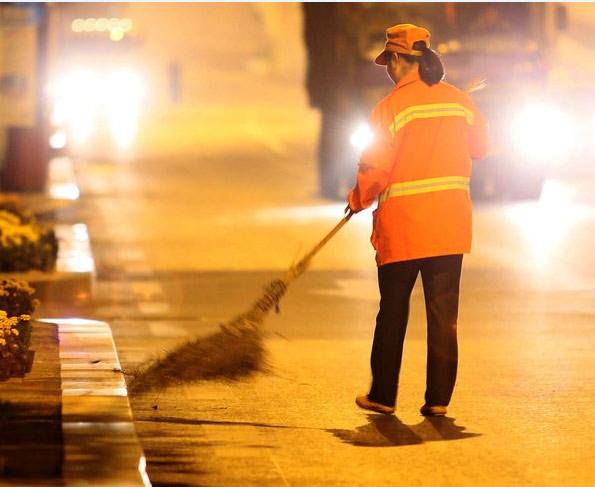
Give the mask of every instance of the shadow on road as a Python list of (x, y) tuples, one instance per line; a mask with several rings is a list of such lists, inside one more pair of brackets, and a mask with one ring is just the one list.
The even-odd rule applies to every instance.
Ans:
[[(164, 423), (186, 425), (211, 425), (234, 426), (251, 426), (263, 428), (288, 429), (294, 429), (299, 427), (280, 425), (274, 425), (256, 422), (232, 421), (221, 421), (207, 420), (193, 419), (174, 417), (160, 416), (158, 417), (145, 419), (141, 421), (147, 422)], [(302, 428), (306, 430), (311, 428)]]
[(406, 425), (396, 416), (390, 416), (374, 414), (369, 414), (368, 423), (353, 430), (333, 429), (326, 430), (342, 441), (357, 446), (382, 447), (399, 446), (421, 444), (428, 441), (441, 441), (462, 439), (480, 436), (479, 434), (465, 432), (466, 427), (455, 425), (455, 418), (440, 417), (425, 418), (421, 423), (414, 425)]
[[(343, 442), (357, 446), (380, 447), (400, 446), (420, 444), (431, 441), (445, 441), (469, 438), (481, 436), (477, 433), (464, 432), (466, 428), (455, 424), (455, 418), (445, 417), (427, 417), (420, 423), (413, 425), (406, 425), (398, 417), (391, 415), (367, 414), (368, 423), (358, 427), (354, 430), (340, 429), (325, 429)], [(169, 423), (194, 426), (207, 425), (238, 426), (252, 426), (262, 428), (287, 429), (318, 429), (308, 427), (276, 425), (255, 422), (203, 420), (171, 417), (159, 417), (141, 420), (142, 423)]]

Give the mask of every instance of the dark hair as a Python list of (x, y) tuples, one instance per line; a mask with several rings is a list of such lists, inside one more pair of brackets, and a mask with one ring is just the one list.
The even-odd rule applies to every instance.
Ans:
[(413, 45), (413, 49), (421, 51), (422, 57), (399, 53), (398, 56), (405, 58), (410, 63), (415, 62), (419, 62), (419, 74), (421, 79), (427, 84), (431, 86), (439, 82), (444, 78), (445, 70), (439, 55), (434, 51), (428, 47), (424, 41), (416, 41)]

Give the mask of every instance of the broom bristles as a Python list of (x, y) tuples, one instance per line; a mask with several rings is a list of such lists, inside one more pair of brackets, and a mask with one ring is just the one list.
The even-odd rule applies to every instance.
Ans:
[(303, 274), (309, 266), (313, 258), (320, 250), (349, 220), (353, 214), (351, 210), (316, 246), (297, 263), (291, 266), (285, 279), (277, 279), (270, 282), (266, 287), (263, 294), (246, 313), (239, 315), (229, 322), (221, 325), (221, 330), (214, 334), (187, 342), (162, 357), (150, 360), (125, 375), (130, 376), (129, 391), (138, 393), (182, 383), (221, 378), (228, 379), (239, 379), (263, 368), (265, 361), (265, 352), (263, 344), (263, 325), (265, 317), (272, 308), (278, 309), (279, 302), (286, 292), (289, 284)]
[(164, 356), (150, 360), (127, 374), (131, 379), (129, 385), (130, 393), (140, 393), (184, 383), (215, 379), (237, 380), (263, 368), (265, 363), (265, 350), (263, 344), (263, 332), (262, 327), (265, 317), (272, 308), (277, 307), (280, 300), (287, 290), (287, 283), (279, 279), (270, 282), (263, 294), (253, 305), (249, 311), (222, 325), (220, 331), (211, 335), (186, 342)]

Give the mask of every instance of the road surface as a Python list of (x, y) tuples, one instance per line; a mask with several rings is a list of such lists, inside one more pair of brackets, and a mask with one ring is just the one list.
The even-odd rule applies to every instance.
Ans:
[[(446, 419), (425, 420), (417, 412), (423, 401), (425, 373), (425, 319), (420, 285), (414, 291), (395, 417), (381, 417), (356, 409), (353, 400), (369, 386), (369, 355), (378, 300), (373, 252), (368, 242), (371, 224), (370, 211), (357, 215), (316, 260), (311, 271), (295, 284), (281, 304), (281, 313), (267, 320), (268, 371), (235, 383), (209, 382), (180, 386), (159, 393), (132, 397), (137, 429), (147, 456), (149, 474), (154, 485), (368, 485), (376, 481), (389, 485), (592, 485), (595, 481), (592, 403), (595, 391), (595, 357), (591, 349), (595, 339), (595, 175), (587, 173), (579, 179), (556, 177), (548, 181), (539, 202), (476, 204), (474, 216), (474, 249), (464, 260), (459, 326), (460, 366), (457, 387)], [(73, 219), (88, 223), (98, 267), (97, 294), (92, 306), (81, 311), (86, 317), (110, 321), (123, 365), (126, 369), (195, 335), (206, 335), (247, 307), (270, 279), (279, 275), (341, 217), (343, 205), (316, 197), (314, 151), (317, 117), (308, 107), (299, 83), (262, 84), (257, 74), (242, 77), (242, 90), (230, 111), (224, 93), (210, 98), (208, 104), (185, 107), (171, 114), (166, 127), (144, 128), (140, 138), (146, 150), (133, 160), (114, 163), (80, 161), (77, 167), (83, 196)]]
[[(540, 202), (494, 204), (475, 208), (474, 252), (464, 260), (460, 316), (460, 370), (455, 394), (446, 420), (429, 421), (418, 416), (424, 390), (425, 344), (423, 297), (419, 287), (415, 288), (395, 418), (367, 415), (352, 404), (356, 394), (366, 391), (369, 381), (368, 361), (378, 298), (373, 257), (369, 244), (370, 213), (359, 214), (316, 260), (312, 270), (296, 283), (282, 303), (281, 314), (268, 319), (269, 372), (235, 383), (200, 383), (133, 398), (136, 426), (147, 455), (149, 473), (155, 485), (357, 485), (377, 481), (423, 485), (553, 485), (561, 483), (588, 485), (595, 477), (591, 456), (595, 422), (589, 412), (595, 384), (592, 344), (595, 337), (595, 263), (593, 258), (595, 209), (590, 182), (549, 181)], [(89, 223), (99, 271), (97, 297), (88, 317), (108, 320), (112, 326), (123, 365), (129, 367), (196, 334), (207, 334), (249, 305), (261, 289), (340, 218), (342, 206), (314, 198), (312, 151), (308, 146), (278, 154), (247, 138), (234, 156), (226, 147), (218, 157), (194, 155), (168, 160), (142, 160), (125, 164), (80, 164), (79, 171), (84, 195), (78, 217)]]

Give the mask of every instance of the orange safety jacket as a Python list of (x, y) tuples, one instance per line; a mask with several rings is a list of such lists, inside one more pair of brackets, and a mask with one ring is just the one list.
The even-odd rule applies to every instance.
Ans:
[(376, 261), (379, 266), (394, 262), (435, 256), (468, 253), (471, 247), (471, 204), (469, 192), (469, 181), (472, 167), (471, 158), (484, 158), (488, 150), (488, 125), (469, 95), (443, 81), (430, 87), (420, 79), (418, 71), (414, 70), (402, 78), (389, 95), (379, 102), (372, 112), (370, 125), (375, 137), (360, 158), (357, 182), (349, 195), (349, 207), (356, 212), (370, 206), (378, 198), (378, 206), (374, 213), (371, 242), (376, 250)]

